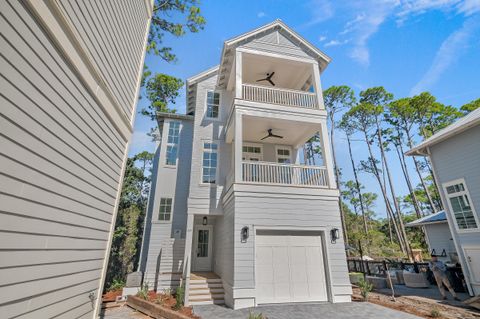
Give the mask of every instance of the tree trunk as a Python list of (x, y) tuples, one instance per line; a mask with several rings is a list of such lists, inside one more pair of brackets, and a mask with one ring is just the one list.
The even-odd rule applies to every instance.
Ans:
[(403, 148), (401, 142), (397, 145), (399, 146), (395, 145), (395, 147), (401, 166), (403, 174), (407, 184), (412, 201), (416, 214), (417, 218), (421, 218), (423, 215), (421, 212), (420, 205), (419, 207), (418, 201), (411, 183), (410, 178), (403, 153)]
[(378, 119), (375, 119), (377, 130), (377, 136), (382, 159), (384, 163), (390, 188), (391, 193), (399, 224), (399, 227), (404, 241), (408, 256), (412, 259), (413, 262), (413, 256), (408, 239), (406, 233), (402, 215), (397, 199), (388, 163), (386, 160), (386, 156), (384, 148), (382, 135)]
[(373, 159), (374, 159), (373, 153), (366, 130), (363, 131), (365, 139), (374, 170), (374, 174), (377, 179), (385, 202), (387, 213), (390, 217), (392, 223), (394, 227), (399, 243), (401, 249), (404, 254), (408, 254), (404, 244), (401, 233), (399, 229), (396, 221), (394, 215), (391, 205), (389, 201), (385, 186), (382, 182), (377, 166)]
[(353, 155), (351, 147), (351, 143), (349, 134), (346, 134), (347, 138), (348, 147), (349, 153), (350, 158), (354, 175), (356, 188), (359, 195), (360, 208), (362, 213), (363, 220), (365, 233), (368, 238), (368, 230), (367, 219), (365, 211), (363, 202), (363, 198), (358, 178), (356, 166), (353, 157)]
[[(420, 180), (422, 187), (425, 191), (430, 207), (431, 205), (432, 213), (434, 213), (437, 211), (432, 198), (428, 190), (428, 188), (422, 176), (420, 169), (419, 164), (415, 156), (412, 156), (415, 165), (415, 169)], [(407, 132), (407, 139), (408, 145), (410, 149), (413, 148), (413, 144), (412, 139), (408, 131)]]
[[(337, 164), (335, 148), (334, 139), (334, 124), (335, 124), (334, 120), (333, 115), (329, 116), (331, 122), (330, 135), (330, 142), (332, 150), (332, 154), (334, 169), (337, 188), (340, 189), (340, 176)], [(341, 217), (343, 233), (344, 233), (344, 239), (346, 244), (350, 243), (349, 242), (348, 239), (348, 235), (346, 227), (345, 215), (344, 212), (341, 197), (339, 200), (339, 206)]]

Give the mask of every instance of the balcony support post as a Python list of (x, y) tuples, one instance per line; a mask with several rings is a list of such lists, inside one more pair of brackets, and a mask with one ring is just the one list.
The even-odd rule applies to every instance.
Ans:
[(314, 89), (316, 94), (317, 100), (317, 105), (319, 109), (325, 109), (323, 101), (323, 95), (320, 77), (319, 67), (317, 63), (313, 63), (312, 66), (313, 68), (312, 73)]
[(324, 164), (327, 170), (327, 174), (328, 184), (329, 188), (337, 188), (334, 171), (332, 153), (331, 147), (327, 130), (327, 126), (326, 119), (321, 121), (320, 128), (320, 141), (323, 154), (323, 158)]
[(243, 91), (242, 82), (242, 52), (241, 52), (237, 50), (236, 52), (235, 59), (235, 98), (240, 99), (242, 98), (242, 89)]
[(242, 131), (243, 127), (242, 118), (242, 114), (235, 109), (235, 121), (234, 130), (235, 128), (234, 135), (234, 154), (233, 152), (234, 160), (234, 169), (235, 173), (234, 178), (235, 183), (242, 182), (242, 147), (243, 133)]

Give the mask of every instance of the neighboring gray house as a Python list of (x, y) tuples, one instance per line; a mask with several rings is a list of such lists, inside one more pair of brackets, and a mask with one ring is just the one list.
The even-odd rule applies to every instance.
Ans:
[(453, 239), (465, 277), (470, 294), (480, 295), (480, 154), (480, 109), (477, 109), (424, 141), (410, 150), (405, 154), (413, 156), (429, 156), (433, 168), (434, 176), (438, 186), (448, 222)]
[[(347, 302), (351, 300), (351, 285), (349, 281), (338, 202), (339, 192), (335, 183), (320, 76), (330, 61), (329, 57), (278, 20), (269, 24), (226, 41), (223, 48), (220, 65), (187, 80), (187, 115), (159, 114), (160, 139), (155, 158), (141, 268), (144, 272), (144, 280), (159, 290), (186, 284), (186, 304), (225, 303), (234, 309), (255, 306), (259, 304), (318, 301)], [(303, 165), (303, 145), (317, 133), (319, 137), (319, 146), (324, 159), (315, 166)]]
[(448, 224), (445, 211), (442, 210), (438, 212), (421, 218), (406, 224), (407, 227), (421, 227), (424, 229), (425, 239), (429, 249), (429, 253), (438, 255), (440, 260), (445, 261), (454, 261), (458, 260), (458, 256)]
[(1, 82), (0, 123), (0, 318), (92, 318), (98, 313), (116, 212), (138, 96), (153, 1), (149, 0), (123, 1), (23, 0), (1, 0), (0, 5), (1, 18), (0, 57)]

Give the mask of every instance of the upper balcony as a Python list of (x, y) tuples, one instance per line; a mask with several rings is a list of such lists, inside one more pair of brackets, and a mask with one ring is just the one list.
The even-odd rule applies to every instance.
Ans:
[(234, 97), (238, 100), (288, 107), (294, 107), (303, 111), (310, 110), (324, 110), (318, 64), (313, 60), (302, 60), (290, 58), (287, 56), (274, 56), (263, 53), (257, 54), (238, 51), (236, 55), (235, 67), (230, 76), (229, 86), (235, 92)]

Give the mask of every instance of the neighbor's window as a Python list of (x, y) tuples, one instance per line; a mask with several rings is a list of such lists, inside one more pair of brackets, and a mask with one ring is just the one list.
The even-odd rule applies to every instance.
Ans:
[(172, 198), (161, 198), (160, 201), (160, 205), (158, 219), (160, 221), (169, 221), (171, 220), (172, 206)]
[(178, 144), (179, 140), (180, 122), (176, 121), (172, 121), (170, 122), (169, 123), (169, 128), (167, 140), (166, 159), (166, 165), (171, 165), (175, 166), (177, 162)]
[(446, 195), (451, 207), (453, 215), (459, 230), (467, 230), (478, 229), (477, 221), (475, 217), (475, 213), (471, 204), (470, 196), (464, 185), (464, 181), (454, 184), (450, 184), (445, 187), (446, 191)]
[(216, 181), (217, 159), (217, 144), (210, 142), (205, 142), (204, 145), (202, 169), (202, 183), (207, 183), (214, 184)]
[(207, 103), (206, 116), (209, 118), (218, 118), (219, 113), (219, 109), (220, 95), (218, 92), (211, 91), (207, 91)]
[(277, 162), (280, 163), (290, 164), (291, 162), (291, 152), (289, 148), (277, 148)]

